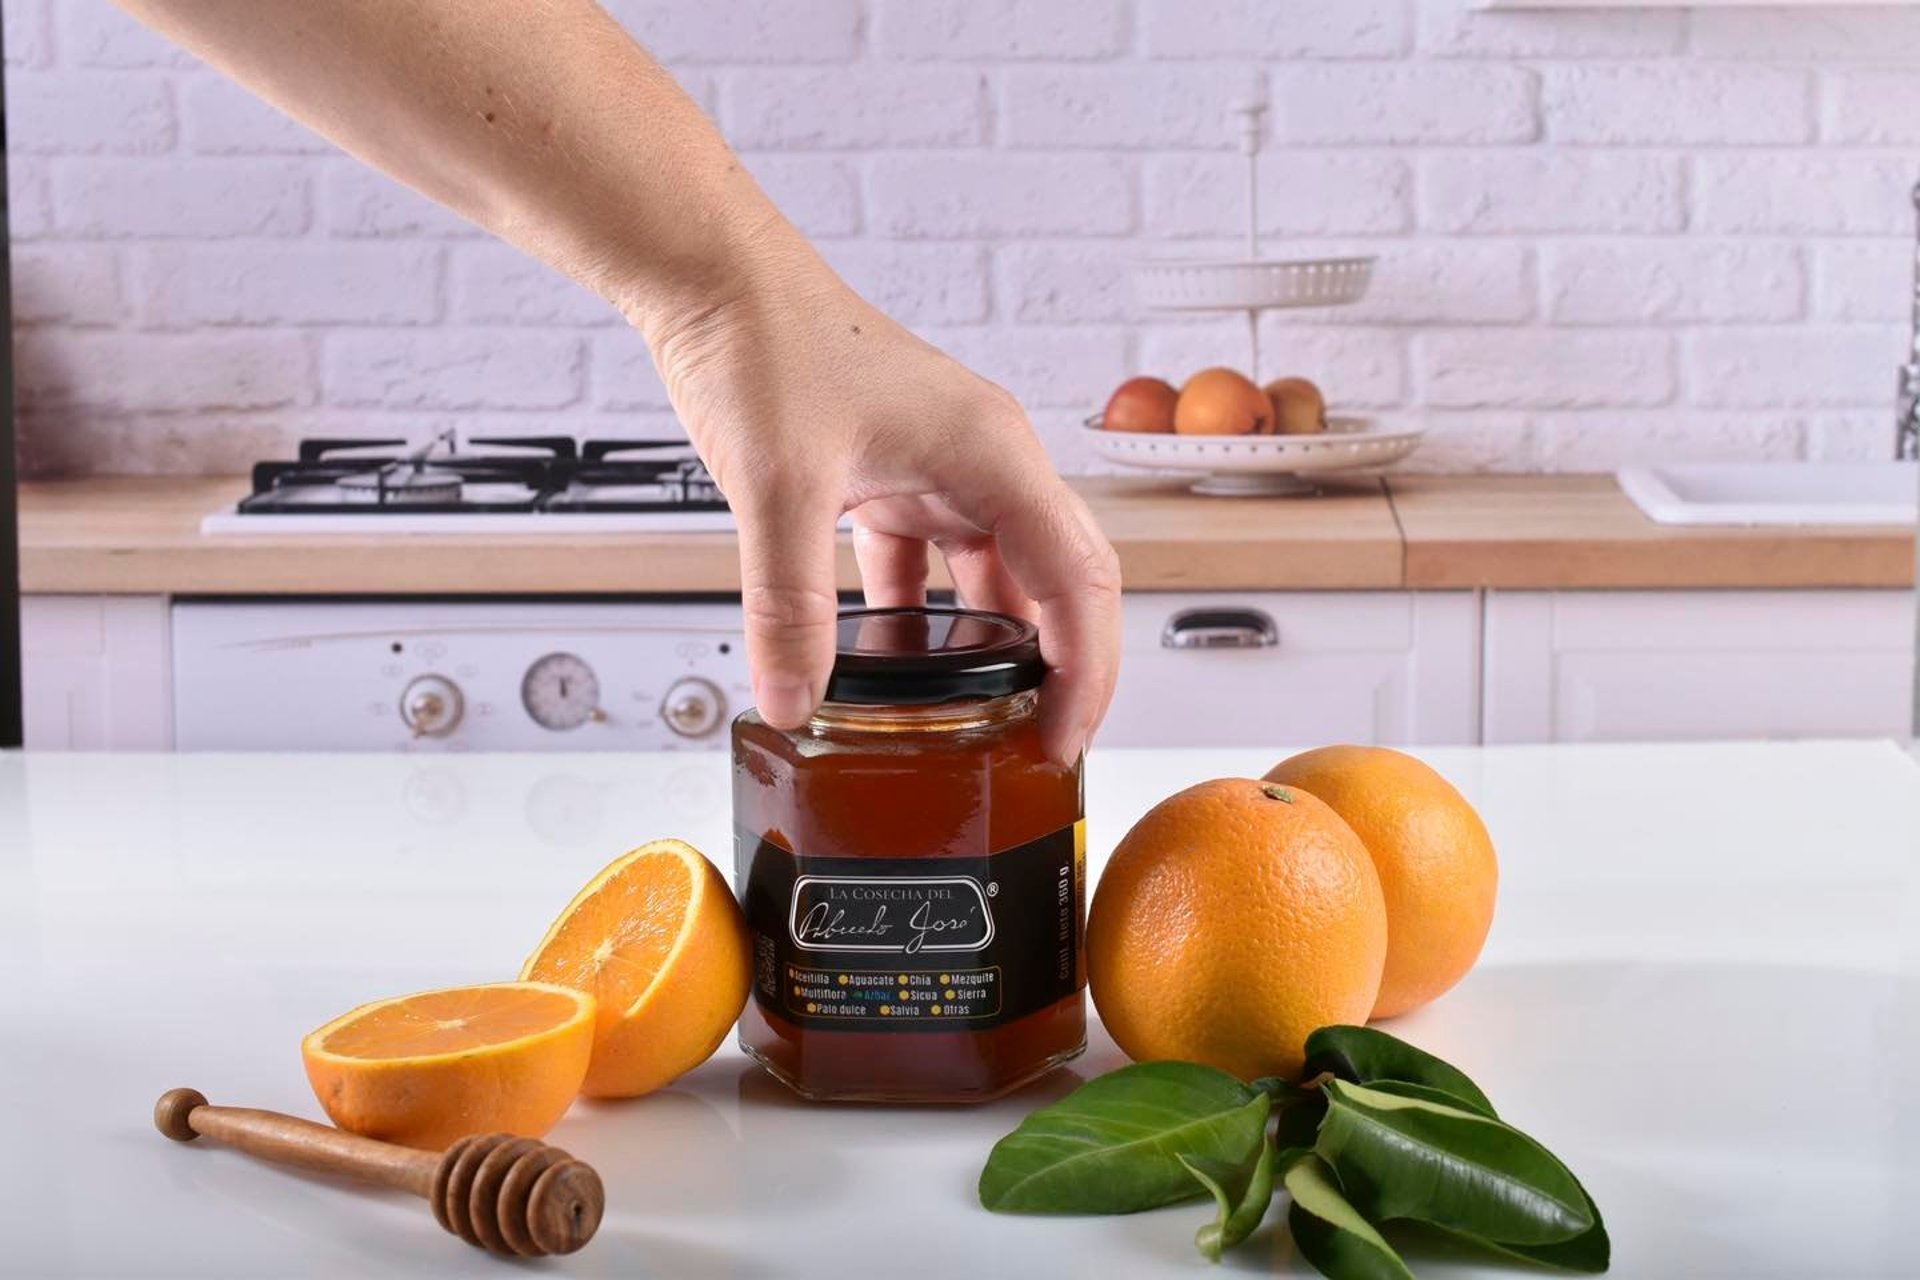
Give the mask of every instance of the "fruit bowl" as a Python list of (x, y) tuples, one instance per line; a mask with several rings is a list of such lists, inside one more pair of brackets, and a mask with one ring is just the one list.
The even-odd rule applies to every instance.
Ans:
[(1322, 473), (1382, 466), (1403, 458), (1417, 446), (1425, 432), (1418, 428), (1387, 430), (1366, 418), (1330, 417), (1325, 432), (1316, 435), (1212, 436), (1106, 431), (1095, 417), (1084, 424), (1083, 435), (1089, 446), (1104, 459), (1138, 467), (1208, 473), (1190, 486), (1194, 493), (1215, 496), (1261, 496), (1312, 493), (1316, 489), (1305, 477)]

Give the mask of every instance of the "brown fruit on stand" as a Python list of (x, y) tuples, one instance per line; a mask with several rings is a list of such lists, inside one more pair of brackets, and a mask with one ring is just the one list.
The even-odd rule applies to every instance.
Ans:
[(1172, 385), (1162, 379), (1143, 376), (1130, 379), (1116, 389), (1102, 414), (1101, 425), (1107, 431), (1135, 433), (1170, 433), (1174, 431), (1174, 414), (1178, 393)]
[(1188, 435), (1228, 435), (1271, 434), (1273, 419), (1272, 406), (1266, 395), (1250, 379), (1231, 369), (1216, 366), (1193, 375), (1180, 391), (1174, 415), (1175, 431)]
[(1375, 1002), (1388, 943), (1386, 909), (1372, 862), (1358, 837), (1329, 807), (1302, 790), (1248, 779), (1219, 779), (1188, 788), (1155, 806), (1124, 836), (1099, 881), (1089, 911), (1086, 958), (1090, 992), (1106, 1028), (1120, 1048), (1135, 1060), (1184, 1060), (1214, 1065), (1246, 1079), (1267, 1075), (1296, 1076), (1303, 1066), (1305, 1038), (1322, 1025), (1363, 1022)]
[(1448, 781), (1420, 759), (1385, 747), (1332, 746), (1301, 753), (1278, 764), (1266, 778), (1313, 793), (1342, 817), (1367, 847), (1379, 877), (1387, 910), (1389, 937), (1385, 968), (1372, 1018), (1389, 1018), (1429, 1002), (1455, 985), (1476, 962), (1493, 919), (1499, 868), (1490, 835), (1476, 811)]
[(1275, 380), (1266, 385), (1265, 392), (1271, 404), (1277, 435), (1305, 435), (1322, 433), (1326, 428), (1326, 406), (1324, 396), (1315, 383), (1303, 377), (1288, 377)]

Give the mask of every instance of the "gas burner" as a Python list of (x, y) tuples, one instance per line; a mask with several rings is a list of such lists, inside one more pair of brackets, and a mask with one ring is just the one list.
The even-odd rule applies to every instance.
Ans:
[(301, 441), (294, 461), (263, 461), (254, 465), (252, 490), (232, 512), (212, 516), (202, 525), (208, 532), (321, 530), (371, 523), (408, 531), (571, 528), (731, 528), (731, 517), (724, 497), (688, 442), (669, 440), (578, 440), (561, 435), (473, 436), (462, 442), (449, 430), (410, 450), (402, 440), (387, 438), (316, 438)]
[(371, 471), (350, 474), (339, 478), (336, 485), (350, 496), (368, 496), (376, 506), (442, 506), (459, 502), (465, 480), (459, 473), (429, 466), (427, 460), (436, 448), (444, 443), (450, 454), (456, 445), (453, 433), (449, 431), (435, 435), (424, 447), (402, 460), (386, 463)]
[(459, 474), (449, 471), (424, 467), (398, 468), (389, 466), (370, 472), (349, 474), (337, 480), (338, 488), (353, 494), (366, 493), (378, 505), (441, 505), (458, 502), (465, 482)]

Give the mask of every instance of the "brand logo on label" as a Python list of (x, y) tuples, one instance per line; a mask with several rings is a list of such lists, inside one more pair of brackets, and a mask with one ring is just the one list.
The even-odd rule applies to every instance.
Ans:
[(972, 877), (847, 877), (802, 875), (794, 882), (788, 920), (790, 938), (801, 950), (907, 954), (981, 951), (993, 941), (995, 928), (987, 900), (994, 890)]

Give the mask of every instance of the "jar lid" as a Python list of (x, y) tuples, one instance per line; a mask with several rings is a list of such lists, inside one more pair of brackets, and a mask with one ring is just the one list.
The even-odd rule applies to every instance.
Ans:
[(1039, 687), (1046, 670), (1033, 624), (1007, 615), (955, 608), (902, 607), (843, 611), (839, 614), (835, 663), (825, 691), (827, 701), (865, 705), (928, 705), (951, 701), (993, 698)]

